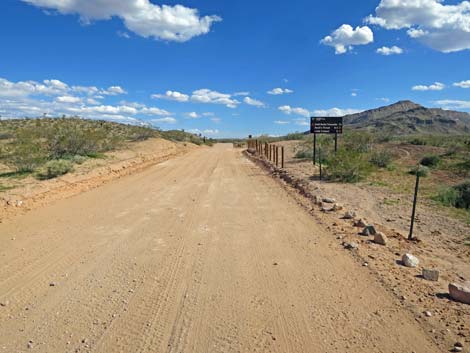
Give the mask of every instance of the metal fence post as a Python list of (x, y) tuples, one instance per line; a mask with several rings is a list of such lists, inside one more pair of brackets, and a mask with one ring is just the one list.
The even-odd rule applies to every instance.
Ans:
[(414, 196), (411, 221), (410, 228), (410, 230), (408, 238), (408, 240), (412, 240), (413, 239), (414, 221), (415, 223), (416, 210), (417, 200), (419, 188), (420, 173), (420, 169), (419, 166), (416, 170), (416, 180)]

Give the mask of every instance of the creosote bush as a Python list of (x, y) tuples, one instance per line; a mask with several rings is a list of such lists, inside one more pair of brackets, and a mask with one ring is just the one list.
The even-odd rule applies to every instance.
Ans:
[(294, 157), (298, 159), (312, 159), (313, 157), (313, 152), (308, 150), (300, 150), (296, 152)]
[(344, 149), (340, 149), (336, 154), (331, 154), (327, 161), (326, 172), (327, 177), (330, 179), (343, 182), (357, 182), (364, 179), (372, 170), (370, 163), (368, 162), (367, 155), (356, 151)]
[(392, 154), (389, 152), (385, 150), (376, 150), (370, 153), (369, 162), (376, 166), (380, 168), (388, 168), (392, 161)]
[(449, 188), (444, 188), (440, 190), (438, 194), (434, 198), (435, 200), (446, 206), (455, 207), (457, 208), (468, 209), (470, 208), (470, 180), (460, 184)]
[(429, 175), (429, 168), (425, 166), (421, 165), (419, 165), (410, 169), (409, 174), (414, 175), (418, 175), (421, 177), (425, 177)]
[(47, 160), (48, 156), (47, 150), (45, 149), (43, 141), (37, 136), (33, 130), (25, 129), (18, 132), (15, 139), (5, 144), (0, 150), (0, 161), (20, 173), (31, 172), (41, 165)]
[(430, 168), (438, 166), (441, 161), (441, 159), (439, 156), (435, 155), (428, 155), (430, 156), (426, 156), (421, 159), (420, 164), (427, 167), (431, 167)]
[(36, 174), (36, 177), (41, 180), (49, 179), (57, 177), (65, 174), (72, 170), (73, 166), (72, 162), (68, 160), (60, 159), (58, 160), (51, 160), (45, 163), (45, 165), (39, 168)]

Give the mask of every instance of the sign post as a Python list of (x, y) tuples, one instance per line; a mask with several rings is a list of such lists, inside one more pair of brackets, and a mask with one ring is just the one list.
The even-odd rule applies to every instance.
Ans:
[(420, 166), (418, 166), (416, 170), (416, 179), (414, 196), (413, 203), (411, 220), (409, 236), (408, 235), (408, 240), (412, 240), (413, 239), (413, 235), (414, 225), (416, 214), (416, 209), (418, 194), (419, 190), (420, 172)]
[[(316, 134), (335, 134), (335, 153), (337, 152), (338, 146), (338, 134), (343, 134), (343, 117), (311, 117), (311, 127), (310, 131), (313, 135), (313, 164), (316, 165)], [(321, 159), (321, 156), (318, 157)]]

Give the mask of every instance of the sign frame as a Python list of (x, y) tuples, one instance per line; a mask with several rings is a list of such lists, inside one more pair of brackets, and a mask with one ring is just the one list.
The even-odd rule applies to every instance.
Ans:
[(335, 134), (335, 135), (343, 133), (343, 117), (311, 117), (310, 128), (310, 133), (317, 134)]

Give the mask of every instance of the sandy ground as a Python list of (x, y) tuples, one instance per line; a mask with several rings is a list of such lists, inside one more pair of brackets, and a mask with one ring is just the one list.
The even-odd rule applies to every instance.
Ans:
[[(12, 190), (0, 192), (0, 223), (7, 217), (20, 213), (24, 213), (31, 209), (40, 207), (54, 200), (63, 199), (100, 186), (110, 181), (145, 169), (155, 164), (185, 153), (198, 147), (192, 144), (178, 143), (156, 138), (140, 142), (129, 143), (120, 150), (106, 153), (104, 158), (89, 159), (81, 165), (75, 165), (73, 171), (63, 176), (45, 181), (39, 181), (32, 176), (22, 179), (13, 179), (3, 178), (2, 182), (3, 186), (15, 186)], [(0, 168), (3, 173), (8, 170)]]
[[(300, 161), (293, 158), (294, 148), (298, 143), (291, 141), (278, 143), (286, 147), (286, 159), (285, 168), (282, 172), (271, 169), (271, 174), (276, 177), (284, 173), (292, 180), (291, 184), (302, 190), (299, 200), (310, 212), (319, 224), (323, 224), (336, 238), (338, 243), (354, 241), (359, 244), (359, 249), (355, 254), (358, 261), (369, 268), (374, 275), (405, 307), (413, 312), (416, 318), (438, 342), (457, 341), (470, 345), (470, 310), (468, 306), (451, 300), (448, 295), (448, 283), (464, 283), (470, 280), (470, 247), (464, 245), (465, 240), (470, 234), (470, 226), (463, 221), (449, 217), (449, 215), (422, 199), (419, 200), (415, 233), (419, 241), (407, 241), (412, 201), (411, 196), (399, 194), (384, 187), (372, 186), (365, 183), (347, 184), (319, 181), (317, 168), (309, 161)], [(373, 243), (373, 237), (360, 236), (362, 228), (354, 226), (354, 220), (341, 219), (347, 210), (357, 213), (356, 220), (361, 218), (388, 236), (388, 243), (386, 247)], [(316, 198), (321, 200), (325, 197), (333, 198), (345, 208), (337, 212), (320, 212), (321, 207), (312, 201)], [(415, 269), (406, 268), (400, 264), (401, 256), (405, 253), (411, 253), (419, 258), (421, 264)], [(436, 269), (440, 272), (440, 279), (436, 282), (427, 281), (421, 277), (423, 268)]]
[(409, 310), (377, 281), (369, 268), (363, 267), (307, 212), (274, 180), (230, 145), (217, 145), (210, 149), (199, 149), (79, 195), (58, 201), (7, 220), (0, 225), (0, 303), (0, 352), (343, 352), (442, 352)]

